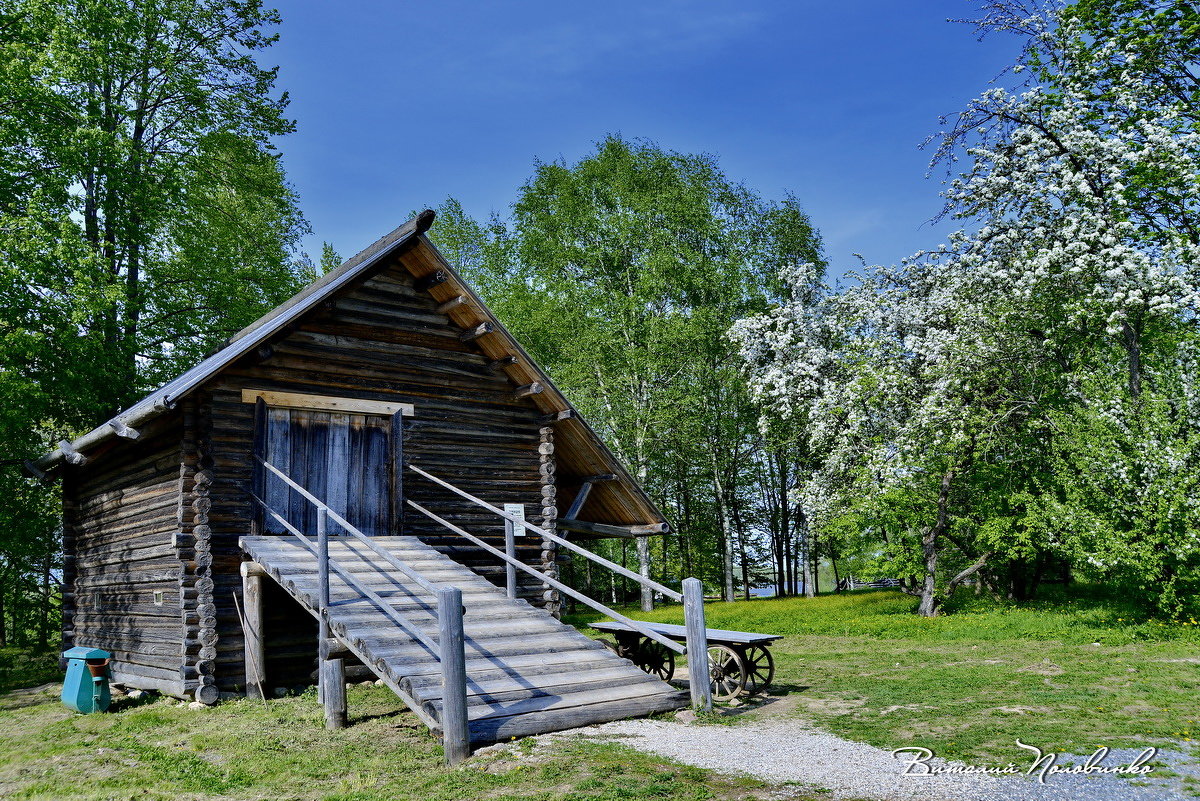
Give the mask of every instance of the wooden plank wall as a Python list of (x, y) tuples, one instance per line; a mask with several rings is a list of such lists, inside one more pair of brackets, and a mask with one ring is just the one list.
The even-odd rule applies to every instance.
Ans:
[[(102, 648), (113, 654), (113, 679), (127, 679), (133, 685), (181, 695), (197, 687), (194, 674), (189, 684), (183, 668), (184, 610), (181, 566), (174, 536), (178, 529), (181, 448), (179, 413), (171, 413), (146, 429), (138, 441), (119, 440), (102, 458), (64, 471), (64, 542), (66, 556), (64, 634), (65, 644)], [(154, 592), (162, 592), (162, 605), (155, 604)]]
[[(327, 304), (268, 347), (226, 370), (209, 385), (205, 402), (212, 410), (210, 437), (212, 469), (210, 525), (219, 639), (217, 649), (218, 684), (223, 691), (243, 687), (242, 640), (231, 598), (241, 588), (237, 570), (221, 561), (219, 555), (237, 553), (237, 538), (249, 533), (254, 511), (247, 493), (252, 477), (253, 404), (241, 402), (241, 389), (246, 388), (413, 403), (415, 416), (405, 419), (405, 452), (408, 459), (449, 482), (496, 505), (524, 502), (529, 519), (537, 524), (550, 518), (554, 470), (552, 434), (543, 433), (539, 411), (529, 398), (517, 399), (510, 380), (487, 369), (487, 360), (437, 308), (427, 293), (415, 289), (410, 274), (397, 264)], [(503, 526), (499, 519), (410, 472), (403, 483), (408, 497), (502, 548)], [(404, 518), (403, 534), (416, 535), (500, 585), (505, 571), (497, 560), (412, 510)], [(543, 543), (536, 537), (519, 537), (518, 554), (523, 561), (540, 568), (545, 562)], [(538, 580), (521, 573), (520, 595), (538, 604), (553, 603)], [(267, 631), (269, 652), (273, 635), (295, 642), (294, 633)]]

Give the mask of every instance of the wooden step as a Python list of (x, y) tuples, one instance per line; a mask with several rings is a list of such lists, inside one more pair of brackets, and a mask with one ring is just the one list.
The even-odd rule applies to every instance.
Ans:
[[(573, 690), (565, 690), (560, 693), (540, 693), (534, 690), (512, 693), (512, 699), (491, 700), (486, 697), (468, 698), (468, 715), (472, 722), (490, 718), (567, 708), (615, 700), (656, 696), (678, 692), (648, 674), (642, 673), (642, 678), (631, 679), (629, 683), (610, 682), (598, 687), (583, 686)], [(440, 714), (441, 704), (439, 699), (424, 705), (427, 710), (436, 715)]]
[(471, 721), (469, 725), (472, 743), (502, 742), (515, 738), (563, 730), (628, 718), (644, 716), (679, 709), (687, 706), (689, 695), (685, 692), (676, 691), (659, 695), (626, 698), (563, 708), (546, 709)]
[[(615, 679), (617, 683), (630, 681), (629, 665), (607, 663), (588, 669), (578, 669), (573, 666), (565, 672), (560, 665), (556, 672), (536, 674), (532, 673), (488, 679), (482, 679), (478, 676), (468, 676), (467, 694), (469, 705), (475, 699), (483, 699), (479, 702), (511, 700), (523, 697), (520, 693), (531, 692), (530, 697), (568, 692), (585, 688), (596, 689)], [(423, 702), (439, 700), (443, 697), (443, 687), (440, 681), (434, 682), (423, 681), (418, 685), (409, 680), (405, 683), (413, 697)], [(648, 674), (642, 674), (653, 680)]]
[[(554, 632), (565, 633), (570, 628), (554, 622), (552, 618), (520, 617), (513, 619), (502, 615), (481, 617), (468, 614), (464, 619), (464, 634), (469, 639), (487, 639)], [(337, 615), (337, 619), (349, 628), (357, 629), (375, 626), (393, 626), (392, 619), (382, 614), (377, 607), (372, 609)], [(425, 612), (413, 613), (401, 613), (402, 617), (414, 624), (418, 630), (431, 636), (436, 635), (438, 628), (437, 618)]]
[[(536, 635), (514, 639), (504, 639), (492, 642), (467, 639), (465, 650), (467, 660), (491, 657), (500, 658), (541, 653), (551, 653), (574, 652), (587, 647), (585, 642), (595, 642), (581, 636), (583, 642), (555, 633), (544, 635)], [(427, 652), (416, 642), (398, 641), (390, 645), (384, 645), (372, 651), (375, 659), (401, 660), (419, 658)], [(592, 651), (607, 650), (599, 642)]]
[[(532, 653), (500, 658), (467, 659), (465, 665), (469, 678), (487, 679), (509, 675), (534, 675), (559, 670), (565, 665), (575, 666), (580, 669), (588, 669), (600, 664), (609, 664), (615, 655), (608, 651), (585, 650), (551, 653)], [(441, 666), (435, 662), (412, 666), (408, 674), (413, 681), (441, 682)]]
[[(545, 626), (551, 624), (556, 627), (562, 625), (545, 611), (526, 605), (522, 607), (513, 605), (491, 604), (469, 605), (464, 601), (467, 612), (464, 616), (464, 625), (469, 628), (473, 625), (489, 625), (494, 621), (522, 622), (527, 627)], [(356, 603), (339, 604), (336, 612), (337, 618), (348, 622), (380, 618), (380, 608), (371, 599), (361, 599)], [(415, 620), (437, 620), (437, 605), (408, 601), (404, 602), (386, 603), (386, 607)]]

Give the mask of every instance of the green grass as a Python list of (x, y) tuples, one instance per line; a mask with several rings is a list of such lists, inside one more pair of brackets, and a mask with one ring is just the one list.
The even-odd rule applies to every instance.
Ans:
[[(1030, 605), (996, 605), (970, 597), (962, 599), (951, 613), (931, 620), (913, 616), (914, 600), (895, 591), (869, 591), (809, 598), (706, 604), (708, 626), (788, 635), (773, 648), (777, 661), (776, 690), (783, 695), (754, 714), (785, 714), (804, 717), (835, 733), (888, 748), (917, 744), (932, 748), (941, 756), (994, 764), (1026, 761), (1015, 739), (1060, 752), (1089, 753), (1101, 745), (1130, 746), (1187, 742), (1200, 737), (1200, 626), (1147, 619), (1101, 589), (1084, 587), (1069, 590), (1052, 587), (1046, 598)], [(661, 622), (683, 622), (680, 607), (667, 607), (644, 617)], [(571, 622), (584, 627), (598, 616), (576, 615)]]
[[(947, 757), (992, 764), (1028, 761), (1015, 739), (1052, 751), (1090, 754), (1096, 747), (1187, 742), (1200, 730), (1200, 626), (1146, 619), (1102, 590), (1087, 587), (1053, 591), (1034, 605), (996, 605), (966, 597), (946, 616), (928, 621), (912, 615), (913, 599), (888, 591), (706, 605), (709, 626), (785, 634), (774, 648), (778, 663), (775, 697), (735, 719), (797, 716), (843, 736), (890, 748), (916, 743)], [(533, 754), (526, 744), (507, 754), (483, 755), (454, 770), (443, 767), (440, 746), (386, 688), (354, 687), (350, 693), (352, 725), (343, 731), (326, 731), (313, 693), (263, 703), (238, 700), (198, 712), (166, 699), (138, 702), (123, 699), (108, 714), (76, 715), (60, 705), (55, 688), (0, 694), (0, 797), (22, 799), (319, 799), (351, 801), (378, 799), (568, 799), (572, 801), (769, 798), (779, 789), (678, 765), (613, 744), (584, 740), (560, 741)], [(4, 651), (3, 687), (58, 678), (56, 658)], [(648, 617), (680, 623), (681, 610), (667, 606)], [(585, 628), (596, 616), (575, 615), (568, 620)]]
[(230, 701), (205, 710), (191, 710), (170, 699), (116, 702), (108, 714), (79, 715), (68, 711), (52, 694), (57, 688), (0, 695), (0, 798), (15, 799), (313, 799), (332, 801), (503, 799), (610, 801), (629, 799), (742, 799), (788, 797), (813, 801), (820, 795), (774, 796), (773, 789), (752, 780), (728, 778), (639, 753), (618, 744), (581, 740), (553, 743), (534, 753), (531, 741), (523, 741), (507, 754), (477, 756), (455, 770), (443, 766), (441, 748), (420, 722), (385, 688), (354, 686), (350, 691), (351, 727), (340, 731), (326, 731), (314, 693), (262, 702)]

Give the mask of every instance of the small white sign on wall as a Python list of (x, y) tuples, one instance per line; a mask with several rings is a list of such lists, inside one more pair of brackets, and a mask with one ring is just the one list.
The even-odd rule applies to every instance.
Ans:
[[(525, 505), (518, 503), (504, 503), (504, 511), (508, 514), (518, 517), (523, 521), (525, 520)], [(526, 529), (517, 525), (511, 521), (506, 520), (506, 528), (511, 527), (515, 529), (514, 534), (519, 535), (530, 532)]]

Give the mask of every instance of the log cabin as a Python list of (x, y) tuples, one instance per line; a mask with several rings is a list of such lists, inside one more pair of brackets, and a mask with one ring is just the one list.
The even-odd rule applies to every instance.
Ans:
[[(669, 530), (665, 518), (602, 441), (426, 236), (434, 214), (426, 210), (235, 335), (206, 359), (105, 423), (28, 465), (33, 472), (62, 479), (64, 520), (64, 648), (83, 644), (111, 652), (113, 682), (214, 704), (224, 693), (262, 694), (322, 676), (321, 695), (334, 719), (347, 665), (381, 678), (437, 733), (456, 725), (468, 744), (680, 707), (683, 694), (559, 622), (560, 566), (587, 536), (648, 536)], [(458, 592), (462, 599), (456, 658), (453, 614), (438, 606), (443, 591)], [(682, 596), (628, 571), (622, 572), (673, 597)]]

